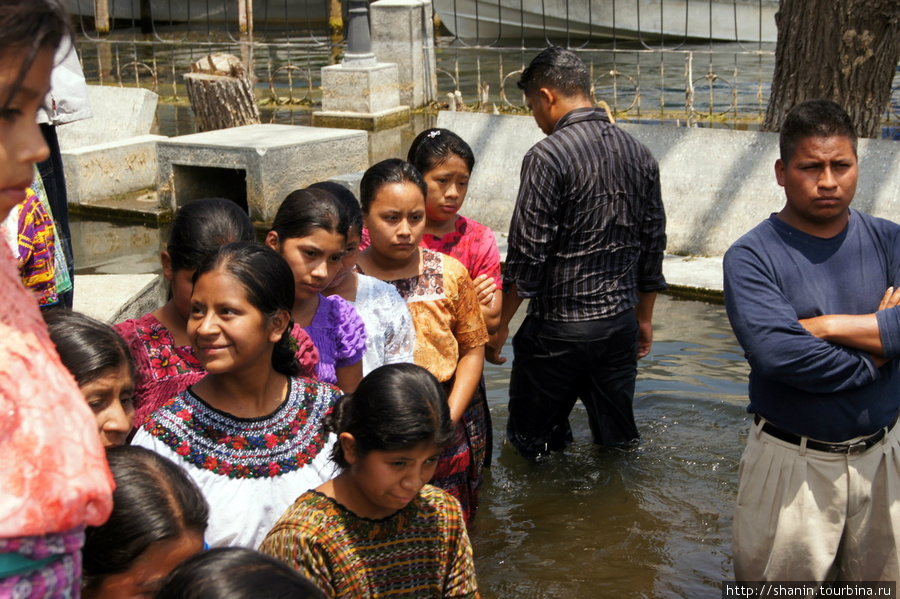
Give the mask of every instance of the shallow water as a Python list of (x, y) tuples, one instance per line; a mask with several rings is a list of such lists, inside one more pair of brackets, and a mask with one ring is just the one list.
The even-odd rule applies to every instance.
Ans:
[[(477, 518), (471, 530), (478, 581), (485, 598), (596, 598), (719, 597), (721, 580), (731, 578), (731, 525), (736, 493), (737, 469), (749, 422), (745, 411), (747, 366), (731, 332), (722, 306), (661, 296), (656, 306), (653, 352), (641, 362), (635, 400), (635, 417), (644, 440), (631, 450), (607, 450), (592, 445), (585, 410), (579, 402), (571, 417), (575, 441), (567, 450), (534, 464), (522, 459), (505, 441), (507, 391), (511, 360), (505, 366), (487, 366), (486, 378), (495, 434), (494, 465), (486, 477)], [(512, 356), (509, 342), (503, 353)]]

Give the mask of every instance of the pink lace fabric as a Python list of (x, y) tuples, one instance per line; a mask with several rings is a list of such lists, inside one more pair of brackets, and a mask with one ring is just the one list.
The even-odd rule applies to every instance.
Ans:
[(72, 377), (61, 363), (41, 317), (35, 298), (22, 285), (15, 260), (6, 244), (0, 244), (0, 456), (0, 538), (42, 535), (66, 531), (84, 524), (98, 525), (106, 521), (111, 511), (114, 483), (106, 462), (95, 419)]

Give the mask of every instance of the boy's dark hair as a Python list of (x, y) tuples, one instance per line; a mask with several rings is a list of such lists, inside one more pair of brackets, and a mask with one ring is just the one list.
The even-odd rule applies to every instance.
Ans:
[(789, 111), (782, 124), (780, 131), (779, 144), (781, 160), (786, 164), (793, 156), (797, 147), (802, 140), (811, 137), (823, 137), (843, 136), (848, 138), (852, 144), (855, 155), (857, 151), (857, 135), (853, 121), (844, 109), (838, 104), (829, 100), (818, 99), (806, 101), (795, 106)]
[(453, 155), (458, 156), (466, 165), (471, 174), (475, 164), (475, 156), (470, 146), (459, 136), (450, 130), (439, 128), (432, 128), (421, 132), (413, 141), (408, 152), (407, 160), (415, 166), (423, 175), (441, 165)]
[(126, 364), (133, 380), (135, 376), (135, 370), (131, 354), (126, 342), (107, 324), (80, 313), (58, 308), (42, 311), (42, 316), (47, 324), (49, 333), (63, 364), (72, 375), (78, 385), (82, 386), (97, 378), (110, 368), (118, 368)]
[[(280, 311), (292, 312), (295, 296), (295, 283), (293, 273), (286, 259), (273, 249), (256, 242), (233, 242), (225, 245), (205, 258), (194, 273), (193, 282), (195, 286), (202, 275), (220, 268), (239, 282), (249, 302), (269, 319)], [(275, 344), (272, 359), (273, 368), (279, 373), (289, 376), (297, 376), (301, 369), (291, 342), (291, 330), (294, 323), (291, 319), (280, 340)]]
[(90, 589), (99, 587), (107, 576), (124, 572), (153, 544), (163, 541), (177, 539), (187, 532), (196, 533), (202, 537), (207, 527), (209, 511), (207, 503), (198, 487), (183, 470), (167, 459), (145, 448), (126, 445), (107, 449), (107, 458), (116, 486), (113, 496), (113, 510), (107, 522), (100, 526), (86, 528), (83, 552), (83, 568), (84, 586)]
[(252, 241), (256, 240), (254, 228), (249, 216), (234, 201), (218, 198), (209, 198), (192, 201), (179, 208), (172, 222), (167, 242), (167, 250), (171, 259), (171, 263), (173, 271), (186, 270), (195, 270), (206, 256), (214, 252), (221, 246), (234, 241)]
[(587, 68), (583, 61), (573, 52), (558, 46), (550, 46), (537, 55), (523, 72), (517, 86), (528, 96), (545, 87), (555, 90), (564, 96), (569, 97), (583, 96), (590, 99), (590, 76)]
[(326, 595), (310, 581), (284, 563), (272, 557), (247, 548), (225, 547), (202, 552), (188, 559), (171, 573), (155, 596), (156, 599), (255, 599), (261, 597), (268, 599), (325, 599)]
[(363, 213), (368, 214), (377, 192), (385, 185), (396, 183), (413, 183), (421, 190), (423, 197), (427, 197), (427, 186), (420, 172), (412, 163), (399, 159), (386, 159), (370, 167), (364, 174), (360, 184), (360, 200)]
[(66, 10), (59, 0), (0, 0), (0, 53), (7, 56), (18, 55), (23, 57), (19, 72), (9, 88), (5, 97), (0, 98), (0, 109), (6, 109), (19, 90), (39, 51), (47, 49), (55, 51), (64, 37), (74, 39)]
[[(338, 401), (330, 418), (329, 428), (336, 434), (349, 433), (355, 438), (357, 454), (362, 457), (372, 451), (395, 451), (426, 442), (433, 442), (440, 447), (446, 446), (452, 439), (453, 431), (446, 395), (441, 385), (434, 376), (422, 367), (412, 364), (389, 364), (377, 368), (364, 377), (354, 392), (344, 396)], [(332, 460), (342, 468), (350, 467), (340, 442), (334, 445)]]

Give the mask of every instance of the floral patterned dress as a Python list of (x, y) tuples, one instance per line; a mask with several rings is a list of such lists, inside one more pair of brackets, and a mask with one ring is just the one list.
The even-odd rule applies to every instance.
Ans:
[[(441, 382), (448, 393), (452, 387), (461, 349), (472, 349), (483, 345), (489, 340), (474, 288), (464, 266), (454, 258), (422, 248), (422, 272), (417, 276), (389, 281), (406, 301), (416, 330), (415, 363), (427, 369)], [(485, 403), (476, 390), (476, 395), (471, 401), (456, 432), (453, 444), (442, 453), (433, 479), (430, 483), (447, 491), (459, 500), (468, 523), (474, 516), (478, 502), (478, 488), (481, 484), (488, 431)]]
[[(136, 426), (141, 426), (149, 415), (163, 404), (201, 379), (206, 374), (191, 346), (178, 346), (171, 333), (151, 312), (137, 319), (131, 319), (113, 326), (128, 344), (135, 366), (137, 377), (134, 399)], [(301, 364), (301, 376), (311, 376), (318, 361), (318, 353), (310, 338), (302, 333), (294, 335), (298, 342), (298, 358)]]
[(337, 472), (330, 456), (335, 437), (325, 432), (324, 421), (339, 396), (337, 387), (307, 378), (291, 378), (286, 400), (271, 414), (257, 418), (239, 418), (212, 407), (188, 388), (150, 415), (131, 443), (145, 447), (169, 459), (186, 471), (198, 485), (210, 505), (210, 519), (205, 539), (210, 546), (240, 546), (256, 549), (275, 522), (299, 495), (331, 479)]

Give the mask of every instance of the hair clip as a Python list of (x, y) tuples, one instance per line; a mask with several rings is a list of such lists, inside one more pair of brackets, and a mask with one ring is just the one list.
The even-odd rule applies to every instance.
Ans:
[(433, 139), (440, 135), (442, 131), (438, 130), (435, 130), (428, 133), (427, 136), (428, 137), (432, 139)]

